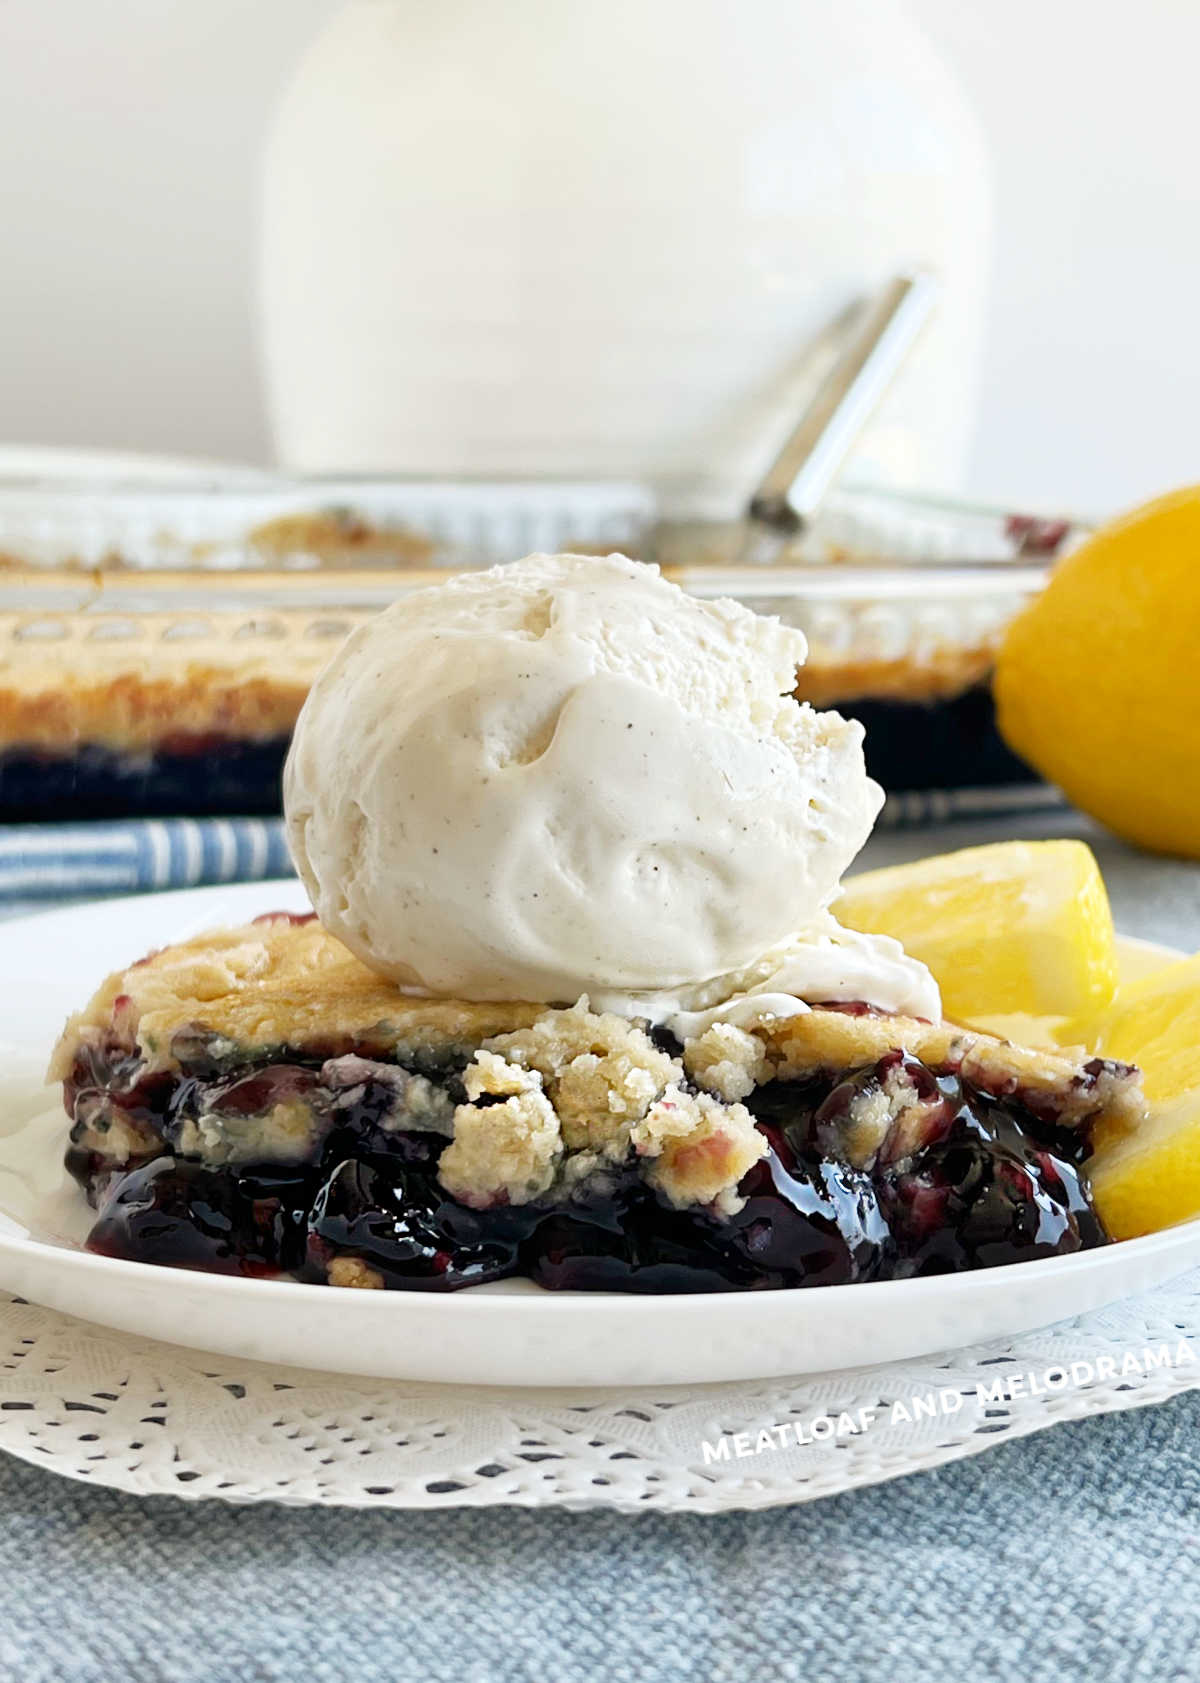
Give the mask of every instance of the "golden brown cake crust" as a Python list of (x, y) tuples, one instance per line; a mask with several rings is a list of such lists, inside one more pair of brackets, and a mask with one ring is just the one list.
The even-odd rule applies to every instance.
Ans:
[[(296, 574), (269, 574), (262, 609), (122, 613), (115, 604), (107, 611), (48, 610), (47, 615), (0, 613), (0, 752), (11, 749), (67, 754), (80, 744), (96, 744), (127, 753), (151, 750), (174, 738), (220, 736), (243, 742), (288, 737), (311, 685), (342, 637), (369, 615), (361, 606), (327, 611), (286, 607), (286, 587), (295, 584)], [(930, 703), (951, 698), (988, 679), (993, 660), (992, 641), (969, 647), (944, 647), (890, 661), (814, 649), (798, 676), (796, 696), (823, 708), (868, 697)], [(368, 589), (407, 588), (442, 578), (443, 574), (412, 571), (402, 577), (362, 570), (354, 582)], [(155, 577), (152, 588), (190, 588), (186, 574)], [(56, 626), (53, 637), (38, 632), (50, 621)], [(202, 586), (215, 596), (211, 577)]]
[(342, 508), (282, 514), (251, 529), (245, 539), (247, 547), (267, 557), (306, 554), (319, 557), (323, 565), (372, 565), (387, 564), (420, 565), (429, 562), (435, 546), (427, 536), (400, 526), (377, 527), (350, 509)]
[[(619, 1020), (527, 1002), (481, 1003), (409, 996), (368, 968), (313, 919), (269, 913), (255, 923), (203, 934), (164, 949), (110, 976), (80, 1013), (69, 1021), (51, 1059), (49, 1080), (64, 1080), (81, 1044), (104, 1037), (138, 1051), (151, 1070), (176, 1067), (173, 1043), (180, 1031), (198, 1031), (229, 1043), (246, 1062), (283, 1050), (326, 1057), (353, 1051), (396, 1057), (472, 1052), (486, 1042), (522, 1067), (536, 1069), (555, 1091), (558, 1067), (574, 1069), (564, 1088), (568, 1129), (578, 1126), (578, 1144), (594, 1144), (598, 1095), (566, 1103), (580, 1085), (584, 1050), (591, 1087), (613, 1085), (603, 1107), (614, 1125), (621, 1115), (641, 1113), (669, 1079), (670, 1058), (647, 1049), (639, 1064), (622, 1043), (630, 1028)], [(979, 1031), (892, 1014), (817, 1008), (786, 1019), (770, 1019), (749, 1032), (721, 1025), (683, 1048), (683, 1067), (700, 1088), (733, 1103), (767, 1079), (797, 1079), (861, 1068), (901, 1049), (936, 1071), (955, 1070), (981, 1089), (1044, 1109), (1067, 1127), (1101, 1118), (1128, 1126), (1138, 1123), (1145, 1108), (1139, 1077), (1078, 1050), (1027, 1049)]]
[(997, 638), (972, 646), (947, 646), (936, 648), (919, 658), (913, 655), (892, 659), (833, 655), (816, 647), (811, 648), (808, 661), (799, 671), (796, 692), (797, 698), (823, 708), (857, 700), (873, 699), (930, 704), (951, 699), (989, 680), (995, 657)]
[(546, 1007), (506, 1002), (487, 1004), (410, 997), (370, 970), (313, 919), (298, 921), (287, 914), (268, 914), (262, 921), (200, 935), (163, 949), (110, 976), (80, 1013), (70, 1019), (53, 1055), (48, 1079), (63, 1080), (82, 1041), (105, 1033), (138, 1050), (150, 1069), (175, 1067), (171, 1044), (178, 1031), (196, 1029), (235, 1044), (248, 1060), (281, 1049), (332, 1057), (354, 1049), (385, 1054), (472, 1048), (492, 1036), (530, 1026)]
[[(174, 738), (217, 736), (256, 741), (289, 736), (308, 690), (337, 642), (306, 635), (314, 616), (271, 612), (257, 622), (250, 615), (202, 616), (210, 628), (205, 635), (173, 638), (164, 634), (187, 622), (187, 615), (140, 615), (121, 623), (135, 625), (138, 634), (128, 639), (92, 635), (105, 621), (88, 626), (64, 616), (67, 637), (44, 641), (29, 633), (30, 618), (0, 614), (0, 751), (17, 747), (61, 754), (84, 742), (132, 752), (153, 749)], [(258, 624), (268, 629), (261, 636), (245, 630)]]

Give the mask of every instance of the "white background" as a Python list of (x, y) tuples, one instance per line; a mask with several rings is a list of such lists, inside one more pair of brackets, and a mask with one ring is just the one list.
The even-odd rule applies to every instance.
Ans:
[[(255, 364), (253, 296), (257, 154), (274, 95), (304, 44), (334, 4), (327, 0), (0, 0), (0, 440), (194, 452), (232, 459), (266, 460), (268, 448)], [(911, 8), (956, 68), (980, 114), (994, 154), (998, 223), (989, 356), (969, 489), (1016, 502), (1104, 511), (1200, 475), (1200, 0), (911, 0)]]

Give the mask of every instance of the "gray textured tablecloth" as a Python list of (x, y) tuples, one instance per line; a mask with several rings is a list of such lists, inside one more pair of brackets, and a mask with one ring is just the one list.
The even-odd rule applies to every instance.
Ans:
[[(707, 1519), (495, 1510), (432, 1515), (229, 1508), (82, 1488), (11, 1460), (0, 1460), (0, 1678), (22, 1683), (470, 1683), (801, 1683), (972, 1683), (1051, 1683), (1077, 1679), (1161, 1683), (1200, 1679), (1200, 1395), (1191, 1393), (1159, 1408), (1066, 1425), (940, 1470), (790, 1510)], [(1200, 867), (1139, 857), (1068, 814), (879, 837), (863, 862), (874, 864), (1007, 835), (1083, 834), (1098, 849), (1122, 930), (1185, 947), (1200, 948)]]
[(12, 1462), (0, 1468), (0, 1674), (10, 1683), (664, 1683), (1098, 1683), (1182, 1683), (1200, 1676), (1200, 1395), (1193, 1393), (1154, 1410), (1068, 1425), (953, 1466), (803, 1508), (709, 1518), (490, 1511), (431, 1514), (187, 1507), (173, 1498), (135, 1499), (72, 1485)]

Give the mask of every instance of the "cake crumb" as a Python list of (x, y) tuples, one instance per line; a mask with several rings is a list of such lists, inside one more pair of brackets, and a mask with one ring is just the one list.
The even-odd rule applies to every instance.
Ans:
[(924, 1093), (908, 1068), (900, 1061), (889, 1066), (878, 1081), (869, 1084), (851, 1098), (844, 1121), (832, 1123), (839, 1151), (853, 1167), (871, 1170), (882, 1157), (891, 1164), (907, 1160), (920, 1145), (928, 1140), (935, 1116), (945, 1110), (945, 1099), (937, 1089)]
[(686, 1071), (700, 1087), (730, 1103), (743, 1099), (772, 1078), (773, 1068), (762, 1039), (730, 1023), (716, 1022), (701, 1035), (685, 1044), (683, 1060)]
[(740, 1103), (725, 1105), (708, 1093), (689, 1094), (672, 1085), (633, 1131), (633, 1142), (640, 1155), (648, 1159), (646, 1177), (677, 1209), (692, 1205), (716, 1205), (722, 1214), (734, 1214), (743, 1202), (735, 1192), (743, 1176), (768, 1152), (768, 1140), (759, 1132), (749, 1111)]
[(342, 1288), (380, 1290), (386, 1288), (383, 1276), (360, 1257), (353, 1255), (346, 1254), (333, 1257), (327, 1266), (327, 1281), (329, 1285)]
[(490, 1100), (461, 1104), (454, 1112), (454, 1136), (439, 1160), (438, 1179), (451, 1195), (472, 1208), (525, 1204), (545, 1193), (553, 1183), (562, 1152), (560, 1121), (543, 1091), (541, 1074), (507, 1062), (496, 1053), (481, 1050), (465, 1073), (464, 1081), (469, 1101)]
[(490, 1039), (488, 1046), (542, 1077), (548, 1097), (560, 1120), (563, 1142), (568, 1151), (592, 1150), (616, 1159), (628, 1151), (630, 1127), (642, 1120), (672, 1082), (682, 1077), (681, 1063), (656, 1047), (643, 1027), (617, 1015), (591, 1013), (585, 997), (570, 1009), (547, 1012), (530, 1027)]
[(463, 1080), (468, 1099), (473, 1102), (483, 1097), (511, 1097), (542, 1091), (542, 1082), (538, 1073), (510, 1062), (495, 1051), (480, 1049), (464, 1073)]

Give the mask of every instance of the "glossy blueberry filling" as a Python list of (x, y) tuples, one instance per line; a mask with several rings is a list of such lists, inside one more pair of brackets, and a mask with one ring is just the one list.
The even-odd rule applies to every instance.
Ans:
[[(1087, 1188), (1085, 1133), (1057, 1127), (1012, 1098), (996, 1099), (954, 1075), (934, 1073), (899, 1051), (839, 1078), (769, 1083), (746, 1100), (769, 1148), (740, 1184), (741, 1209), (728, 1216), (703, 1208), (674, 1209), (646, 1182), (635, 1159), (597, 1173), (561, 1200), (473, 1209), (448, 1196), (436, 1177), (444, 1136), (390, 1125), (395, 1088), (380, 1078), (331, 1092), (314, 1059), (222, 1070), (199, 1059), (195, 1076), (147, 1076), (127, 1053), (82, 1051), (66, 1091), (68, 1110), (95, 1130), (105, 1108), (137, 1123), (148, 1146), (121, 1167), (79, 1143), (79, 1121), (66, 1160), (98, 1212), (87, 1246), (101, 1254), (188, 1268), (325, 1281), (339, 1258), (356, 1258), (360, 1283), (441, 1292), (518, 1275), (556, 1289), (675, 1293), (784, 1288), (938, 1274), (1068, 1253), (1107, 1242)], [(213, 1166), (181, 1152), (188, 1119), (215, 1110), (235, 1119), (287, 1098), (311, 1105), (322, 1119), (314, 1148), (303, 1164), (257, 1162)], [(920, 1105), (901, 1141), (889, 1134), (867, 1160), (851, 1161), (844, 1128), (856, 1098), (879, 1088), (899, 1064)], [(436, 1075), (454, 1103), (462, 1099), (460, 1068), (444, 1065)]]

